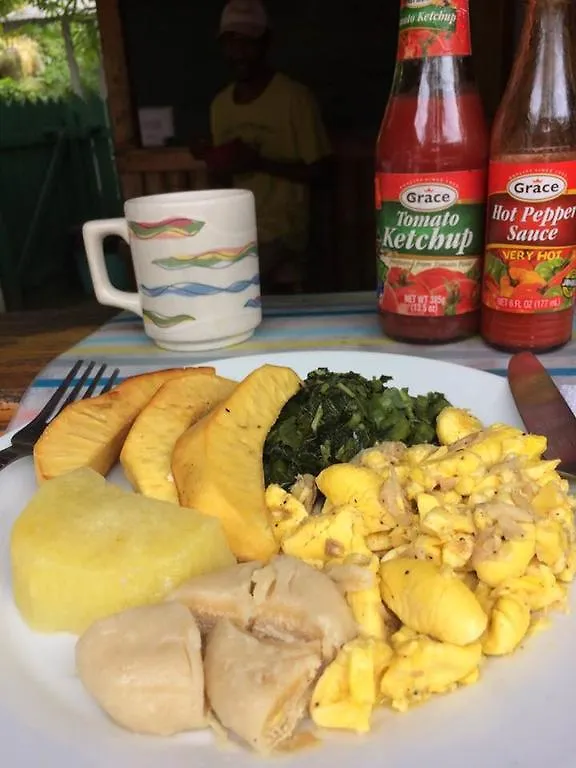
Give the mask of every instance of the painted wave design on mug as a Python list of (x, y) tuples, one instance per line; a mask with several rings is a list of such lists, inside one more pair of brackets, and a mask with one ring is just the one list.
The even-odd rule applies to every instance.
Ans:
[(194, 321), (197, 319), (190, 315), (184, 314), (180, 314), (172, 316), (166, 315), (149, 310), (143, 310), (143, 314), (144, 318), (160, 328), (170, 328), (188, 322)]
[(262, 303), (261, 301), (261, 297), (259, 295), (258, 297), (252, 298), (246, 301), (244, 305), (245, 308), (260, 308)]
[(223, 293), (237, 294), (242, 292), (251, 286), (259, 284), (259, 275), (257, 274), (250, 279), (237, 281), (228, 286), (221, 287), (200, 283), (179, 283), (168, 285), (152, 287), (148, 287), (144, 285), (140, 285), (140, 291), (145, 295), (152, 298), (168, 295), (183, 296), (211, 296)]
[(176, 270), (197, 267), (212, 269), (224, 269), (245, 259), (250, 256), (258, 256), (257, 242), (253, 241), (239, 248), (221, 249), (208, 251), (196, 255), (188, 256), (178, 256), (152, 260), (154, 264), (165, 270)]
[(128, 225), (131, 232), (135, 238), (141, 240), (182, 238), (195, 236), (205, 225), (203, 221), (186, 218), (170, 218), (155, 222), (144, 222), (128, 221)]

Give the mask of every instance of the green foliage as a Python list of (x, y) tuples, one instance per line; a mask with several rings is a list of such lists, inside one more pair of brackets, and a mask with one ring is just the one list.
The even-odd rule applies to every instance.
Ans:
[[(39, 26), (30, 24), (18, 29), (19, 34), (24, 34), (38, 43), (44, 67), (43, 72), (36, 78), (27, 78), (18, 81), (8, 78), (0, 79), (0, 99), (25, 100), (29, 98), (46, 99), (54, 99), (71, 94), (70, 77), (63, 38), (59, 22)], [(73, 44), (81, 75), (82, 85), (86, 91), (97, 91), (99, 87), (100, 67), (100, 60), (98, 34), (95, 22), (73, 23), (71, 29)]]
[(67, 15), (71, 16), (85, 12), (87, 10), (95, 10), (96, 4), (95, 0), (33, 0), (27, 4), (35, 6), (49, 15), (56, 17)]
[(6, 17), (9, 14), (26, 6), (31, 6), (37, 8), (42, 11), (51, 16), (58, 17), (65, 15), (73, 15), (85, 12), (88, 10), (94, 10), (96, 6), (95, 0), (0, 0), (0, 18)]
[[(19, 27), (14, 32), (15, 36), (25, 36), (36, 42), (39, 48), (43, 64), (43, 71), (36, 77), (27, 77), (20, 79), (13, 79), (9, 77), (0, 78), (0, 101), (50, 100), (65, 97), (72, 92), (70, 75), (61, 25), (59, 19), (67, 16), (76, 17), (95, 7), (95, 3), (87, 0), (36, 0), (32, 2), (20, 2), (20, 0), (0, 0), (0, 19), (21, 6), (32, 5), (55, 19), (53, 22), (41, 24), (30, 23)], [(100, 54), (97, 24), (95, 16), (91, 15), (84, 21), (71, 21), (70, 24), (75, 56), (80, 71), (82, 86), (87, 93), (98, 91), (100, 82)], [(2, 45), (2, 37), (0, 33), (0, 49)]]
[(17, 10), (27, 4), (27, 3), (22, 0), (0, 0), (0, 18), (3, 18), (14, 11)]
[(38, 79), (34, 78), (25, 78), (22, 80), (16, 81), (9, 78), (0, 79), (0, 102), (13, 102), (36, 101), (43, 99), (42, 95), (41, 86)]

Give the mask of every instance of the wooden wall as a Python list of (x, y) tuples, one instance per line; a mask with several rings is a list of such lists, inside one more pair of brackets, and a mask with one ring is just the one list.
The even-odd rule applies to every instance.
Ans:
[[(355, 4), (336, 4), (331, 0), (267, 0), (275, 24), (274, 62), (289, 74), (309, 84), (317, 95), (332, 136), (337, 159), (335, 186), (326, 197), (316, 202), (316, 225), (317, 257), (310, 270), (315, 289), (341, 290), (372, 289), (374, 282), (374, 227), (372, 206), (374, 141), (391, 82), (396, 48), (398, 2), (394, 0), (361, 0)], [(119, 170), (125, 197), (163, 191), (202, 188), (206, 180), (204, 165), (194, 159), (184, 145), (191, 134), (199, 135), (206, 132), (208, 106), (215, 91), (226, 82), (226, 72), (214, 39), (221, 3), (185, 3), (180, 0), (97, 0), (110, 110)], [(476, 74), (488, 115), (493, 117), (501, 96), (513, 52), (515, 0), (470, 0)], [(136, 109), (146, 106), (163, 106), (174, 105), (178, 147), (141, 150)]]

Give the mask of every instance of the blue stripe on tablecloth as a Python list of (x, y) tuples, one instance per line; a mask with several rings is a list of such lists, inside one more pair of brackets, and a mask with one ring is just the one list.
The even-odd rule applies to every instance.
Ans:
[[(180, 354), (163, 350), (155, 346), (144, 333), (141, 318), (126, 312), (120, 313), (98, 330), (51, 362), (33, 383), (23, 398), (22, 405), (11, 426), (18, 426), (33, 416), (64, 377), (75, 359), (90, 359), (120, 368), (121, 379), (150, 370), (202, 364), (210, 360), (280, 352), (314, 350), (367, 351), (400, 354), (447, 361), (504, 376), (510, 355), (488, 348), (479, 337), (450, 345), (417, 346), (393, 342), (383, 336), (371, 294), (345, 294), (341, 295), (306, 297), (282, 297), (264, 300), (264, 321), (250, 340), (238, 346), (199, 354)], [(542, 358), (550, 373), (574, 402), (571, 406), (576, 407), (576, 370), (575, 347), (574, 342), (566, 347)]]
[[(278, 318), (288, 318), (296, 316), (301, 317), (308, 317), (321, 315), (330, 316), (336, 315), (339, 316), (370, 315), (374, 313), (374, 308), (364, 308), (335, 309), (320, 308), (298, 309), (287, 310), (285, 309), (279, 310), (271, 309), (266, 312), (267, 317)], [(134, 322), (134, 317), (127, 317), (121, 316), (120, 318), (109, 321), (110, 323), (119, 324)]]

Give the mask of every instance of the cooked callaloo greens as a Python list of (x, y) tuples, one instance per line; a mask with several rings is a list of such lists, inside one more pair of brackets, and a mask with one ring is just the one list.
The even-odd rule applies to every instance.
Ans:
[(264, 470), (267, 484), (275, 483), (287, 488), (293, 483), (297, 475), (310, 474), (315, 476), (331, 464), (347, 462), (364, 449), (384, 441), (400, 441), (408, 445), (437, 442), (435, 422), (439, 413), (450, 404), (441, 393), (431, 393), (427, 395), (411, 396), (407, 389), (386, 386), (392, 377), (384, 376), (368, 379), (356, 373), (334, 373), (325, 368), (319, 368), (308, 375), (301, 390), (287, 402), (267, 438), (264, 449)]

